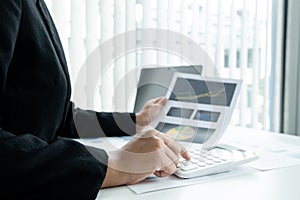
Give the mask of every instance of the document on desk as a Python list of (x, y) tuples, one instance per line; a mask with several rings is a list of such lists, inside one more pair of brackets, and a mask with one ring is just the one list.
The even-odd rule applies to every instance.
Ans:
[(295, 158), (287, 156), (281, 155), (275, 153), (262, 151), (257, 151), (259, 155), (259, 159), (255, 161), (248, 164), (248, 166), (252, 167), (259, 170), (264, 171), (270, 170), (287, 167), (296, 165), (300, 165), (300, 159)]
[(189, 179), (182, 179), (175, 176), (176, 175), (163, 178), (153, 177), (152, 176), (144, 181), (134, 185), (129, 185), (128, 188), (138, 194), (146, 193), (156, 191), (180, 187), (197, 184), (205, 183), (218, 180), (221, 179), (238, 176), (249, 174), (257, 172), (258, 171), (254, 169), (249, 167), (242, 166), (236, 168), (231, 171), (218, 174), (211, 175), (200, 177), (193, 178)]
[(262, 134), (269, 134), (265, 132), (260, 133), (256, 135), (252, 133), (250, 136), (246, 134), (240, 137), (247, 129), (243, 129), (235, 127), (231, 127), (227, 130), (228, 136), (226, 133), (224, 138), (222, 138), (221, 142), (224, 143), (254, 151), (259, 155), (259, 159), (255, 161), (248, 164), (247, 165), (261, 171), (265, 171), (270, 170), (282, 168), (296, 165), (300, 165), (300, 147), (295, 145), (283, 143), (281, 142), (268, 140), (268, 137), (264, 138)]

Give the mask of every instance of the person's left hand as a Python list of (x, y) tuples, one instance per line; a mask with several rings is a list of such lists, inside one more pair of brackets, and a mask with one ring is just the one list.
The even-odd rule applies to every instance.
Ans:
[(153, 99), (147, 102), (139, 113), (136, 114), (136, 118), (137, 132), (138, 132), (150, 124), (153, 120), (157, 118), (160, 112), (167, 102), (167, 98), (163, 97), (161, 97), (159, 98)]

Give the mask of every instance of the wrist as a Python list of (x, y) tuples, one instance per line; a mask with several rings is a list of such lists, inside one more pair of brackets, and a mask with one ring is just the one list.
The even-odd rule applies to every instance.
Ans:
[(141, 174), (143, 175), (143, 173), (134, 173), (131, 166), (129, 166), (133, 163), (128, 163), (128, 158), (124, 160), (124, 156), (126, 157), (123, 152), (123, 150), (116, 150), (118, 151), (114, 151), (107, 153), (109, 154), (109, 158), (108, 163), (106, 175), (102, 185), (101, 188), (105, 188), (117, 186), (127, 185), (134, 184), (142, 180), (139, 176)]
[(110, 152), (109, 155), (108, 163), (107, 168), (106, 175), (102, 185), (101, 188), (105, 188), (110, 187), (119, 186), (128, 184), (127, 177), (122, 171), (118, 170), (118, 164), (119, 166), (117, 152)]
[(148, 126), (151, 122), (150, 116), (144, 113), (140, 112), (136, 114), (136, 128), (137, 132), (140, 132), (144, 127)]

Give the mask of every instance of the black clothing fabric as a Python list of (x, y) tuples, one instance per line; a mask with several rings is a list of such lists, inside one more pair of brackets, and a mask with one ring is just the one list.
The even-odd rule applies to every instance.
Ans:
[[(61, 43), (51, 17), (43, 0), (0, 0), (0, 199), (95, 199), (105, 177), (108, 157), (105, 151), (85, 146), (67, 138), (106, 136), (119, 136), (135, 133), (135, 115), (131, 113), (100, 113), (82, 110), (74, 108), (74, 104), (70, 101), (71, 89), (67, 66)], [(96, 125), (102, 128), (94, 131), (92, 127)]]

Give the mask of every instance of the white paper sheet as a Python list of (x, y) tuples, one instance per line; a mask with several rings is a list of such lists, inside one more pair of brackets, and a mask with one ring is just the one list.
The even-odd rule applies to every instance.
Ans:
[(287, 156), (281, 155), (279, 153), (275, 153), (263, 151), (257, 151), (259, 155), (259, 159), (255, 161), (248, 164), (247, 165), (256, 169), (263, 171), (275, 169), (292, 166), (295, 165), (300, 165), (300, 159), (295, 158)]
[(173, 188), (186, 186), (195, 184), (199, 184), (226, 178), (232, 177), (249, 174), (257, 172), (257, 170), (247, 167), (243, 166), (245, 167), (240, 167), (233, 169), (231, 170), (233, 171), (218, 174), (200, 177), (196, 178), (188, 179), (181, 179), (175, 176), (171, 176), (163, 178), (152, 177), (147, 179), (140, 183), (133, 185), (129, 185), (128, 188), (138, 194), (146, 193), (155, 191), (168, 189)]
[[(272, 140), (269, 139), (271, 138), (266, 135), (271, 133), (267, 132), (259, 131), (256, 132), (262, 132), (258, 134), (253, 134), (253, 129), (244, 129), (232, 127), (230, 127), (227, 131), (224, 138), (222, 138), (221, 142), (246, 149), (254, 151), (259, 155), (259, 159), (255, 161), (248, 164), (247, 165), (256, 169), (263, 171), (277, 169), (291, 166), (296, 165), (300, 165), (300, 147), (295, 145), (285, 143)], [(250, 134), (244, 132), (248, 130)]]

